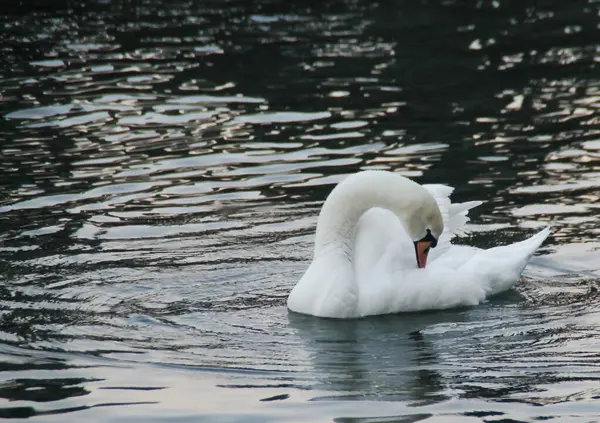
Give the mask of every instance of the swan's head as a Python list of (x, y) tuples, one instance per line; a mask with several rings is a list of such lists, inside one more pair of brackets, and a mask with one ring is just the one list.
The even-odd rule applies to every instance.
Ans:
[(414, 245), (418, 268), (424, 268), (426, 265), (428, 254), (431, 248), (435, 248), (442, 233), (444, 227), (442, 215), (436, 202), (429, 194), (418, 208), (413, 209), (409, 218), (405, 220), (407, 232), (413, 241)]

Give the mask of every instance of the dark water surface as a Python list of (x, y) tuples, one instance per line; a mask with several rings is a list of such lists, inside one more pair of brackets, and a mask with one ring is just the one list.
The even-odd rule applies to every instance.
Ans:
[[(3, 2), (0, 8), (0, 155), (0, 417), (40, 417), (43, 421), (152, 422), (156, 421), (265, 422), (403, 422), (536, 421), (587, 422), (600, 420), (600, 301), (596, 285), (600, 279), (600, 17), (600, 3), (593, 1), (335, 1), (331, 2), (102, 0), (74, 2)], [(285, 298), (309, 263), (317, 212), (331, 187), (345, 175), (367, 168), (391, 169), (424, 183), (439, 182), (456, 186), (454, 198), (486, 200), (473, 214), (472, 234), (462, 241), (485, 247), (520, 240), (549, 223), (555, 231), (527, 271), (518, 289), (473, 308), (381, 317), (342, 322), (287, 315)]]

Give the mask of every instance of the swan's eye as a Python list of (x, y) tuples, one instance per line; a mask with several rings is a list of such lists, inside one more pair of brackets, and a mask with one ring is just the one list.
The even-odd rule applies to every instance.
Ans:
[(437, 245), (438, 241), (432, 234), (430, 229), (427, 229), (427, 234), (423, 239), (422, 237), (421, 241), (430, 241), (430, 244), (431, 248), (435, 248)]

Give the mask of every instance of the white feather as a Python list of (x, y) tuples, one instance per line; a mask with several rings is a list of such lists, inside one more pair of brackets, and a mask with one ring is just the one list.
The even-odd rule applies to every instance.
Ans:
[[(314, 259), (305, 274), (292, 291), (288, 299), (288, 306), (292, 311), (324, 317), (349, 318), (372, 315), (476, 305), (489, 296), (512, 288), (518, 281), (530, 258), (551, 232), (549, 227), (521, 242), (485, 250), (468, 246), (452, 245), (451, 240), (455, 235), (466, 233), (465, 225), (469, 220), (468, 211), (482, 202), (476, 201), (452, 204), (449, 197), (454, 188), (443, 185), (421, 185), (400, 180), (396, 174), (368, 171), (354, 175), (328, 199), (319, 219)], [(436, 203), (444, 225), (437, 246), (429, 254), (427, 265), (423, 270), (417, 267), (413, 241), (417, 230), (413, 227), (415, 214), (430, 215), (430, 210)], [(400, 196), (397, 202), (412, 202), (415, 207), (397, 204), (385, 196)], [(436, 202), (426, 202), (430, 195)]]

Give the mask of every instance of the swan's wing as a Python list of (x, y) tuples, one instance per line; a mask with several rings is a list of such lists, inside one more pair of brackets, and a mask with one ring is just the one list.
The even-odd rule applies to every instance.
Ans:
[[(460, 306), (476, 305), (489, 296), (511, 289), (517, 282), (531, 257), (550, 233), (550, 228), (546, 228), (526, 240), (509, 245), (484, 250), (463, 246), (452, 246), (449, 253), (444, 255), (424, 269), (406, 269), (393, 275), (390, 285), (385, 287), (387, 291), (379, 296), (371, 295), (371, 301), (380, 300), (378, 307), (388, 312), (425, 310), (426, 309), (442, 309)], [(371, 308), (364, 307), (366, 314), (378, 309), (373, 305)]]
[[(451, 233), (449, 228), (444, 232), (446, 252), (431, 260), (432, 254), (439, 252), (439, 246), (431, 251), (427, 267), (423, 269), (416, 269), (412, 242), (397, 217), (387, 210), (375, 208), (362, 215), (357, 228), (354, 269), (358, 292), (358, 309), (361, 316), (398, 312), (431, 309), (440, 309), (477, 304), (489, 296), (512, 288), (519, 279), (530, 258), (551, 232), (548, 228), (525, 240), (514, 244), (484, 250), (468, 246), (450, 244)], [(447, 208), (449, 220), (464, 213), (463, 222), (467, 222), (466, 213), (473, 205), (466, 206), (467, 203), (458, 203), (456, 209)]]
[(453, 235), (460, 235), (466, 233), (465, 224), (469, 222), (468, 211), (473, 208), (482, 204), (482, 201), (471, 201), (460, 203), (452, 203), (449, 197), (455, 189), (447, 185), (437, 184), (427, 184), (422, 186), (433, 196), (437, 203), (444, 221), (445, 230), (447, 230)]
[(469, 210), (481, 204), (481, 201), (471, 201), (460, 203), (452, 203), (449, 197), (455, 189), (452, 187), (440, 184), (426, 184), (422, 186), (433, 196), (437, 203), (443, 218), (444, 224), (444, 230), (438, 241), (438, 246), (430, 251), (429, 260), (434, 260), (442, 256), (442, 254), (447, 253), (451, 245), (450, 240), (456, 236), (464, 235), (467, 231), (465, 225), (470, 219), (468, 215)]

